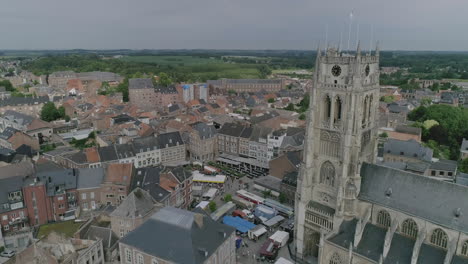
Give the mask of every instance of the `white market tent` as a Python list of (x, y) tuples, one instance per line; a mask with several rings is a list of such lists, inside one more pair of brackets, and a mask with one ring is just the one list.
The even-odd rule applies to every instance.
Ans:
[(289, 233), (284, 231), (278, 231), (268, 238), (272, 241), (279, 244), (281, 248), (282, 247), (285, 246), (287, 243), (289, 239)]
[(290, 261), (282, 257), (281, 257), (273, 264), (292, 264), (294, 263)]

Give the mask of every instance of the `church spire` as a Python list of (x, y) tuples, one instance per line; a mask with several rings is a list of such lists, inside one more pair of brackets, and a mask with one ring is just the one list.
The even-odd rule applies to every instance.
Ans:
[(380, 45), (379, 41), (377, 41), (376, 48), (375, 56), (379, 56), (380, 54)]
[(360, 40), (359, 40), (357, 45), (357, 49), (356, 56), (359, 56), (360, 58), (361, 54)]

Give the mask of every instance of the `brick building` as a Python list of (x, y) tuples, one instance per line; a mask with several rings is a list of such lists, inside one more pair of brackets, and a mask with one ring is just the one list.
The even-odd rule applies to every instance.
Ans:
[(110, 164), (106, 170), (106, 174), (103, 181), (101, 185), (101, 203), (105, 205), (117, 205), (121, 203), (127, 196), (130, 190), (130, 186), (132, 177), (134, 173), (133, 164)]
[(207, 84), (209, 88), (210, 94), (214, 94), (225, 93), (231, 90), (238, 93), (242, 93), (247, 92), (247, 93), (254, 92), (259, 92), (263, 90), (269, 92), (277, 92), (285, 88), (285, 79), (221, 79), (219, 80), (208, 80)]

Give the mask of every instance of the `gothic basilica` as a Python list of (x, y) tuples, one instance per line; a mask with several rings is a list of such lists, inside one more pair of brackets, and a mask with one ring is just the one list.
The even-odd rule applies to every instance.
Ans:
[(362, 53), (358, 45), (356, 52), (345, 52), (329, 47), (323, 55), (319, 48), (316, 60), (313, 88), (311, 92), (311, 108), (308, 116), (306, 141), (296, 197), (296, 219), (295, 242), (296, 252), (299, 259), (306, 259), (311, 256), (318, 257), (319, 264), (351, 264), (378, 263), (421, 264), (449, 264), (468, 263), (468, 188), (399, 170), (376, 165), (378, 106), (379, 102), (379, 49)]

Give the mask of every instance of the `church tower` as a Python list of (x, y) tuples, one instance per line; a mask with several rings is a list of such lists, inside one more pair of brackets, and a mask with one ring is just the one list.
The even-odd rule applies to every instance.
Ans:
[(336, 231), (342, 221), (351, 219), (356, 216), (356, 198), (360, 189), (360, 167), (363, 162), (375, 163), (377, 127), (376, 121), (379, 97), (379, 49), (362, 55), (359, 43), (356, 51), (352, 53), (343, 53), (334, 48), (328, 48), (324, 54), (318, 48), (317, 55), (311, 100), (306, 129), (307, 136), (304, 145), (304, 157), (298, 179), (296, 198), (296, 232), (295, 236), (298, 258), (318, 254), (320, 237)]

